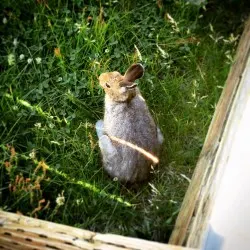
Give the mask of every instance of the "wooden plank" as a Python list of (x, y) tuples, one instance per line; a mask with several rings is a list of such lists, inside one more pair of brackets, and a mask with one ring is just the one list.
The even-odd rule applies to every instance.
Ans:
[(122, 236), (118, 235), (106, 234), (98, 234), (93, 238), (97, 241), (106, 242), (104, 243), (110, 244), (114, 244), (120, 246), (125, 246), (129, 248), (130, 249), (134, 249), (153, 250), (190, 250), (194, 248), (184, 248), (179, 246), (169, 245), (168, 243), (168, 245), (161, 243), (144, 240), (140, 239)]
[(248, 250), (250, 245), (250, 239), (249, 235), (250, 229), (250, 201), (249, 197), (250, 183), (250, 127), (250, 52), (248, 62), (242, 76), (241, 82), (236, 95), (225, 129), (221, 142), (220, 148), (214, 162), (215, 175), (204, 187), (204, 194), (201, 200), (210, 200), (206, 205), (206, 210), (202, 209), (204, 202), (200, 202), (197, 215), (191, 229), (190, 236), (186, 245), (200, 245), (199, 238), (195, 237), (194, 233), (200, 230), (201, 221), (204, 213), (208, 215), (208, 226), (206, 227), (205, 240), (203, 244), (204, 249), (244, 249)]
[(80, 250), (84, 249), (89, 250), (124, 250), (128, 249), (159, 250), (193, 250), (190, 248), (176, 246), (134, 238), (117, 235), (107, 234), (101, 234), (81, 229), (45, 221), (7, 212), (0, 211), (0, 249), (5, 249), (18, 250), (23, 249), (27, 250), (31, 249), (42, 250), (48, 249), (65, 250)]
[[(250, 17), (246, 23), (245, 28), (240, 40), (236, 54), (235, 61), (230, 70), (223, 92), (217, 105), (216, 110), (209, 128), (209, 130), (195, 170), (191, 182), (184, 198), (180, 212), (177, 218), (176, 223), (169, 242), (170, 244), (181, 245), (185, 244), (189, 236), (193, 220), (197, 215), (197, 208), (202, 206), (205, 210), (209, 200), (204, 198), (204, 187), (208, 181), (212, 181), (214, 178), (215, 170), (213, 164), (220, 145), (221, 140), (230, 112), (232, 104), (236, 94), (249, 56), (250, 44)], [(209, 214), (203, 214), (202, 220), (200, 222), (202, 225), (199, 231), (195, 231), (196, 237), (196, 241), (192, 241), (190, 240), (188, 244), (193, 247), (197, 247), (202, 240), (207, 223), (208, 217)]]

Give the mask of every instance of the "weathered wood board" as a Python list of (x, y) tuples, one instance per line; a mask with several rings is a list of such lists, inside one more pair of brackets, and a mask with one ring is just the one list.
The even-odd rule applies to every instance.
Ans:
[[(185, 197), (172, 234), (169, 243), (176, 245), (186, 245), (192, 247), (201, 247), (203, 243), (208, 245), (207, 230), (212, 221), (215, 222), (215, 218), (218, 218), (218, 211), (224, 209), (224, 215), (226, 215), (226, 207), (217, 199), (221, 199), (228, 205), (235, 209), (234, 213), (242, 212), (244, 217), (246, 211), (240, 210), (237, 212), (237, 206), (231, 202), (239, 202), (233, 191), (233, 185), (238, 192), (243, 191), (238, 185), (244, 186), (246, 179), (241, 177), (240, 173), (247, 176), (249, 172), (245, 170), (247, 162), (250, 166), (250, 160), (246, 161), (246, 149), (250, 157), (250, 140), (248, 131), (250, 128), (250, 115), (249, 111), (250, 93), (250, 62), (250, 17), (247, 22), (239, 43), (234, 63), (231, 68), (227, 81), (219, 101), (212, 121), (201, 153), (189, 187)], [(223, 185), (230, 185), (226, 178), (231, 180), (231, 190), (228, 186), (228, 192), (232, 192), (232, 199), (222, 199), (226, 189)], [(235, 172), (235, 180), (234, 182), (228, 177), (223, 176), (231, 171)], [(234, 165), (238, 159), (238, 163), (234, 167), (240, 167), (238, 172), (233, 169), (230, 161), (234, 160)], [(224, 234), (222, 228), (222, 223), (219, 228), (222, 236)], [(237, 234), (237, 229), (241, 232), (238, 228), (230, 229)], [(238, 150), (233, 147), (232, 144), (237, 145)], [(243, 142), (239, 143), (240, 135)], [(246, 196), (248, 206), (250, 201)], [(227, 216), (232, 216), (233, 210)], [(224, 225), (230, 228), (230, 223)], [(250, 191), (250, 187), (249, 190), (245, 190), (244, 194)], [(229, 233), (223, 236), (229, 237)], [(217, 248), (207, 248), (211, 250)], [(245, 133), (245, 139), (242, 133)], [(241, 161), (245, 158), (245, 162)], [(228, 168), (232, 169), (228, 172)]]
[[(249, 57), (235, 100), (232, 107), (221, 143), (220, 151), (217, 156), (214, 163), (217, 167), (216, 175), (212, 182), (208, 183), (204, 192), (211, 193), (211, 197), (207, 197), (211, 200), (208, 209), (209, 216), (208, 223), (203, 244), (203, 249), (226, 250), (235, 249), (250, 250), (250, 201), (249, 197), (250, 189), (250, 57)], [(202, 220), (202, 216), (197, 218), (191, 230), (193, 232), (199, 229), (200, 220)], [(186, 245), (195, 245), (196, 241), (195, 237), (191, 234)], [(206, 190), (209, 185), (211, 190)], [(197, 213), (202, 214), (201, 210)]]
[(12, 213), (0, 211), (0, 249), (11, 250), (46, 250), (84, 250), (82, 249), (91, 250), (122, 250), (126, 249), (137, 250), (143, 249), (144, 250), (191, 250), (193, 249), (183, 247), (170, 245), (134, 238), (110, 234), (101, 234), (77, 228), (36, 219)]

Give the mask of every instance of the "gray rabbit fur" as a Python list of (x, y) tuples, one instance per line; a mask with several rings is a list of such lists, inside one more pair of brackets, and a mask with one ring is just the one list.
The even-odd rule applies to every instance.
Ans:
[(145, 150), (154, 156), (158, 156), (161, 145), (163, 141), (163, 137), (161, 131), (156, 125), (150, 113), (145, 101), (141, 95), (136, 83), (134, 81), (144, 75), (144, 67), (140, 64), (133, 64), (126, 72), (124, 76), (117, 72), (102, 73), (99, 78), (99, 82), (105, 92), (105, 109), (104, 120), (99, 120), (96, 124), (96, 128), (99, 141), (99, 145), (102, 155), (104, 168), (111, 177), (117, 177), (118, 181), (129, 183), (141, 182), (148, 179), (151, 168), (152, 160), (137, 150), (116, 140), (112, 139), (114, 137), (133, 144)]

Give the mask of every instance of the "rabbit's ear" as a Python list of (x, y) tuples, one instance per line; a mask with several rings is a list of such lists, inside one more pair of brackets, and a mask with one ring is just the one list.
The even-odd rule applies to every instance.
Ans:
[(137, 63), (139, 64), (134, 64), (129, 67), (124, 76), (125, 80), (130, 81), (128, 82), (133, 82), (137, 79), (142, 77), (144, 73), (144, 68), (141, 64)]

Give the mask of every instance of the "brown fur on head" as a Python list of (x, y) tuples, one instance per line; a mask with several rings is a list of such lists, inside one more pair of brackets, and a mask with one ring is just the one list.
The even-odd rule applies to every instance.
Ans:
[(112, 72), (102, 73), (99, 77), (99, 81), (105, 92), (113, 101), (120, 102), (129, 102), (132, 98), (136, 96), (136, 83), (134, 83), (135, 80), (143, 76), (144, 70), (143, 66), (140, 64), (132, 64), (128, 69), (124, 75), (125, 76), (121, 75), (118, 71)]

